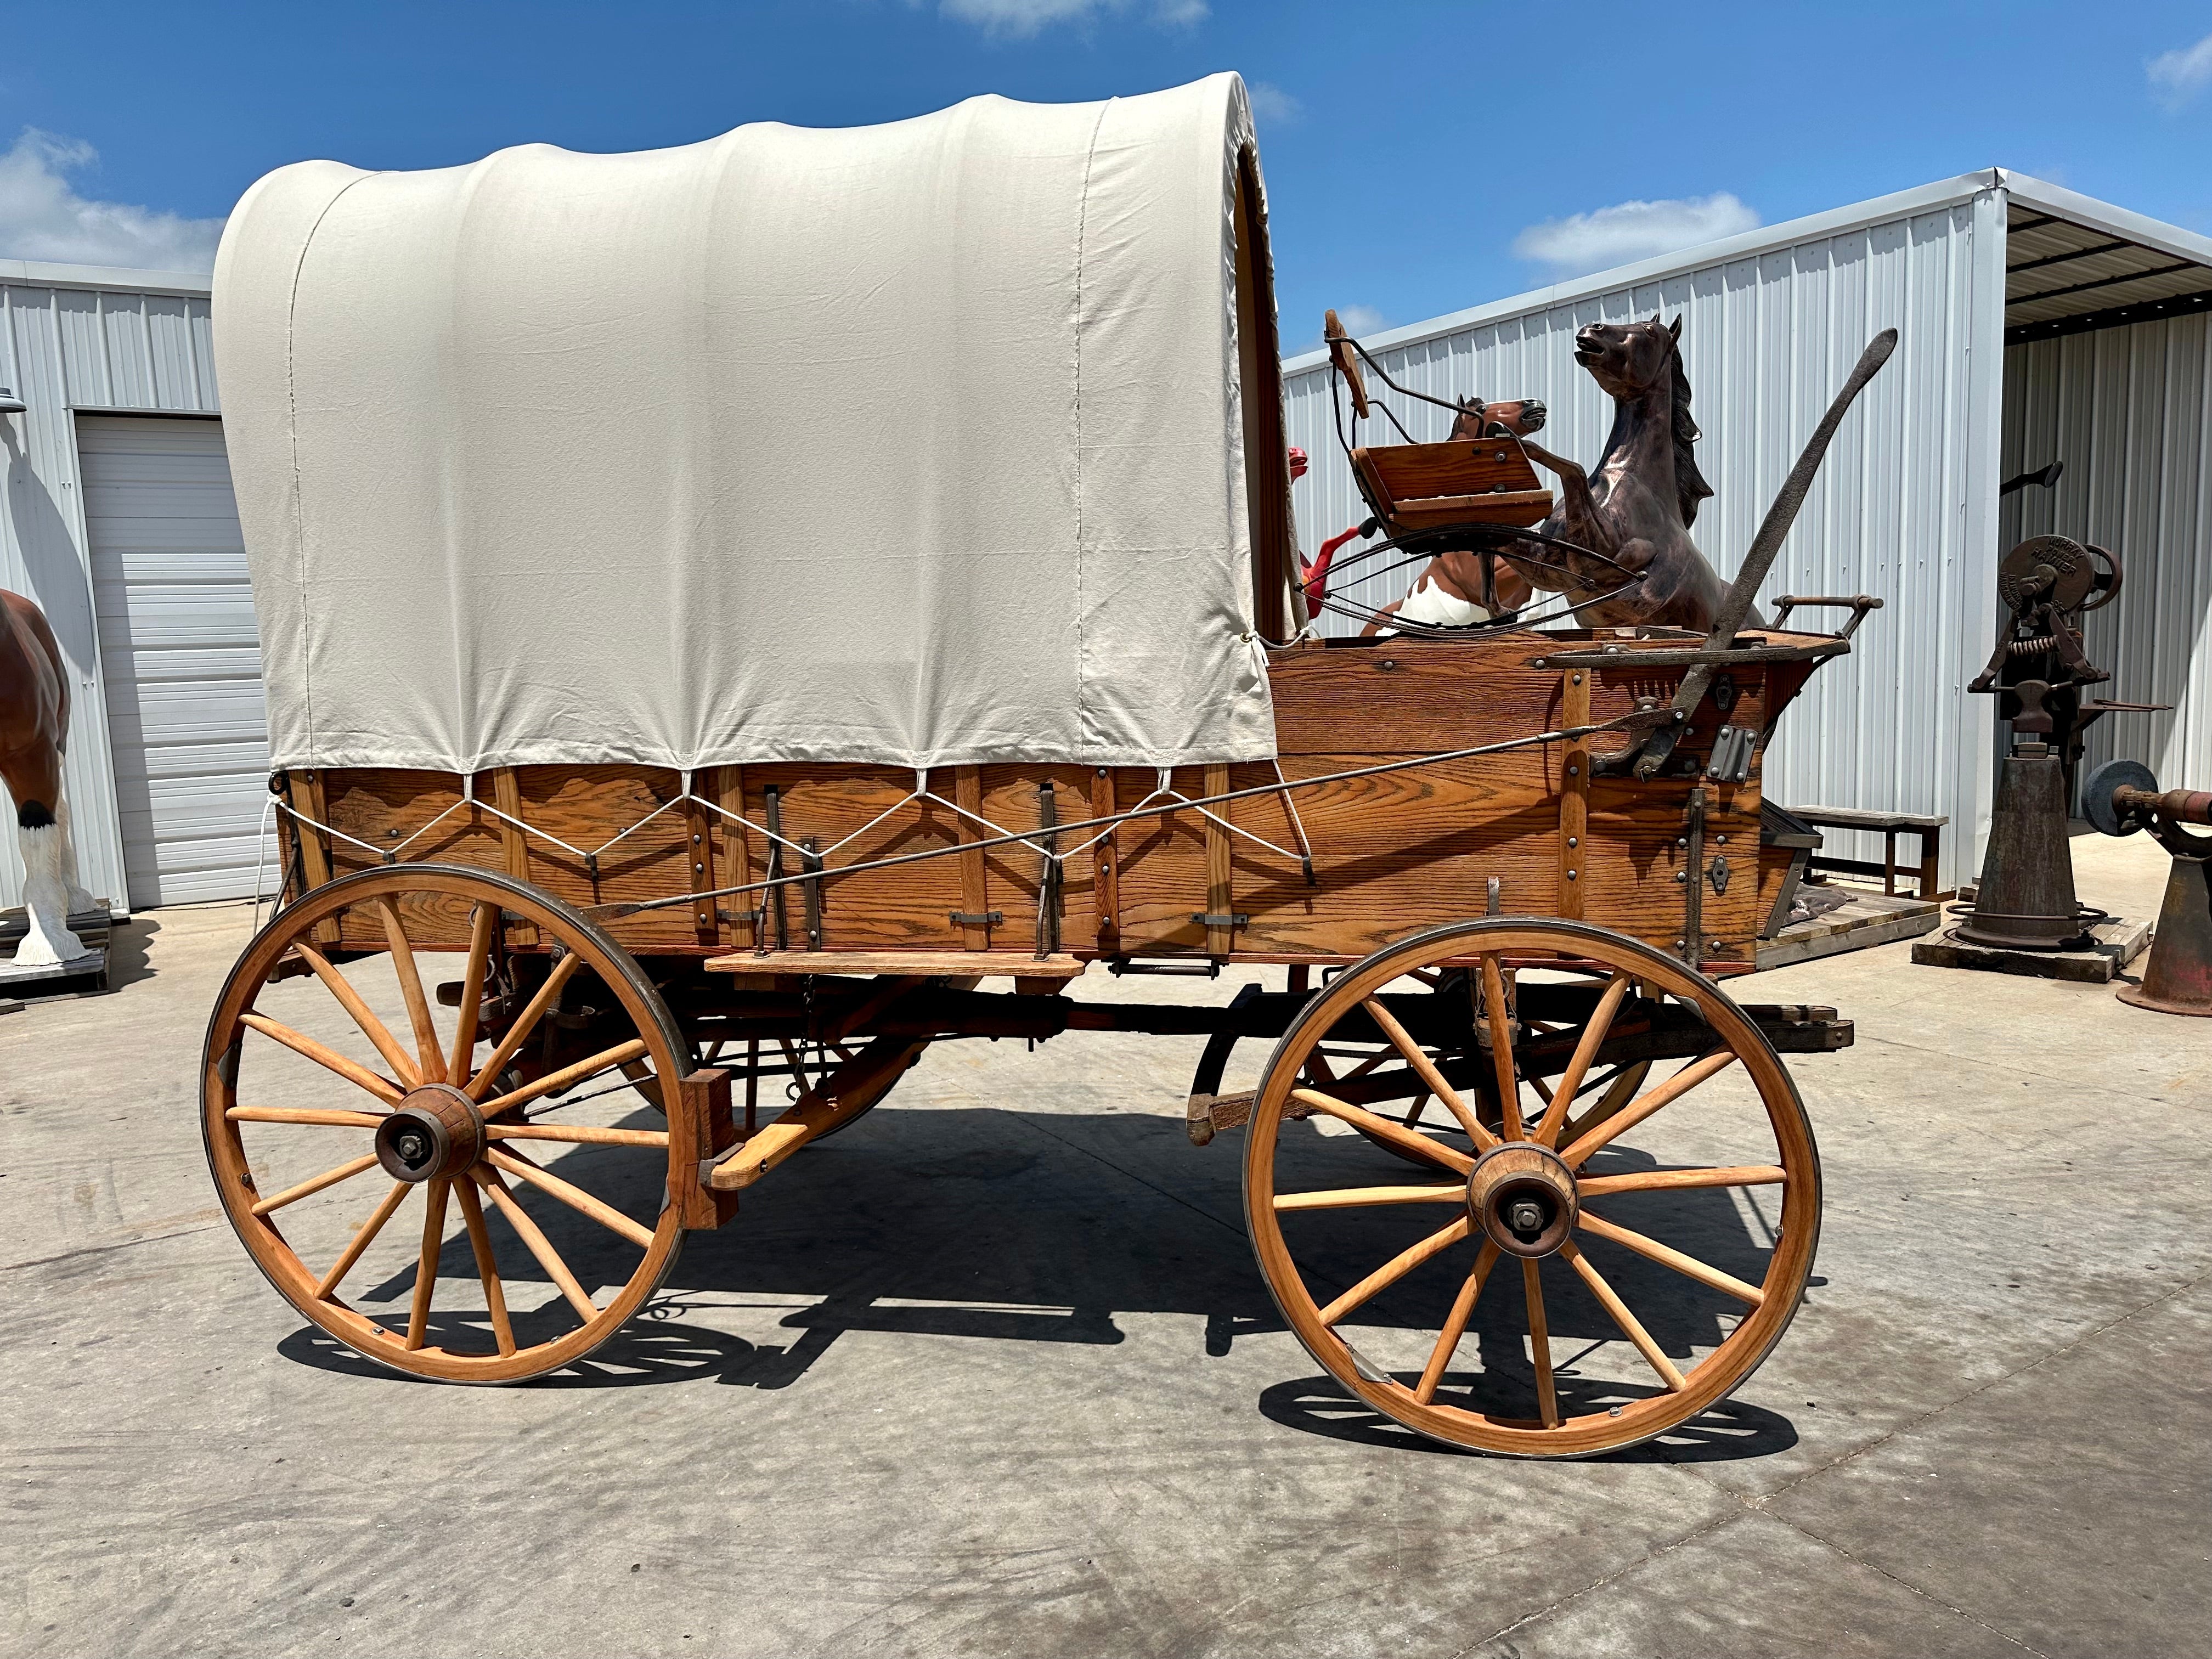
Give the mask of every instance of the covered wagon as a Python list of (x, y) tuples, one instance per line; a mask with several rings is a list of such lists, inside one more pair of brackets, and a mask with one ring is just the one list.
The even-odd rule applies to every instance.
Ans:
[[(842, 132), (761, 125), (666, 152), (589, 156), (533, 146), (421, 174), (304, 163), (257, 184), (229, 223), (216, 278), (216, 340), (265, 661), (283, 894), (222, 993), (206, 1041), (204, 1124), (221, 1200), (255, 1262), (306, 1318), (382, 1365), (453, 1381), (514, 1381), (577, 1362), (654, 1295), (689, 1230), (732, 1224), (744, 1191), (874, 1108), (934, 1042), (1110, 1030), (1206, 1039), (1188, 1105), (1192, 1140), (1242, 1129), (1250, 1239), (1286, 1323), (1346, 1389), (1424, 1435), (1514, 1455), (1586, 1455), (1662, 1433), (1740, 1384), (1783, 1332), (1810, 1272), (1821, 1196), (1810, 1125), (1779, 1055), (1847, 1044), (1833, 1010), (1738, 1006), (1719, 981), (1753, 968), (1791, 855), (1761, 845), (1760, 756), (1783, 709), (1842, 637), (1777, 629), (1534, 631), (1510, 620), (1372, 641), (1316, 638), (1298, 592), (1265, 204), (1245, 90), (1224, 76), (1149, 96), (1048, 107), (982, 97), (924, 118)], [(1280, 967), (1227, 1005), (1080, 999), (1085, 970), (1207, 974), (1232, 963)], [(1549, 1335), (1571, 1316), (1607, 1339), (1562, 1374)], [(1225, 1086), (1244, 1041), (1274, 1044), (1253, 1088)]]

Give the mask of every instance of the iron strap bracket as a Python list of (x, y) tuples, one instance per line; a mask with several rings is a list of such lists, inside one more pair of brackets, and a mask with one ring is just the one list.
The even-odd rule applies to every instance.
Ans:
[(1222, 914), (1208, 913), (1192, 913), (1190, 919), (1192, 923), (1211, 928), (1238, 928), (1249, 927), (1250, 920), (1249, 915), (1245, 913)]
[(1679, 844), (1684, 854), (1685, 933), (1676, 942), (1678, 954), (1693, 971), (1702, 971), (1706, 942), (1704, 936), (1703, 918), (1705, 884), (1703, 876), (1706, 802), (1706, 791), (1702, 785), (1691, 789), (1684, 818), (1685, 830)]
[(978, 913), (956, 911), (949, 913), (949, 920), (953, 925), (962, 927), (991, 927), (1001, 924), (1004, 920), (1004, 912), (994, 909)]

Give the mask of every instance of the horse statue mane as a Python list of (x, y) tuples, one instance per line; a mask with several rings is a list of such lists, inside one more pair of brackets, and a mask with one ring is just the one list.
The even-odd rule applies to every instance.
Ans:
[(1670, 359), (1672, 389), (1672, 432), (1676, 490), (1685, 528), (1693, 525), (1701, 501), (1715, 494), (1698, 466), (1693, 447), (1702, 434), (1690, 412), (1692, 392), (1679, 345), (1680, 317), (1669, 331), (1676, 334), (1677, 342)]

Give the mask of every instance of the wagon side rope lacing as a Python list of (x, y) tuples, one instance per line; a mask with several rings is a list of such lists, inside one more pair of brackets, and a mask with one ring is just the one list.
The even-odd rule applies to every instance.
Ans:
[[(678, 805), (695, 804), (791, 849), (818, 859), (847, 845), (908, 805), (922, 801), (939, 805), (991, 832), (982, 839), (873, 860), (834, 870), (822, 869), (653, 899), (590, 907), (603, 920), (832, 878), (1018, 843), (1060, 866), (1097, 846), (1124, 823), (1188, 810), (1291, 861), (1310, 860), (1310, 845), (1291, 797), (1295, 790), (1559, 743), (1578, 742), (1594, 735), (1650, 727), (1672, 718), (1670, 710), (1627, 714), (1610, 721), (1565, 728), (1447, 751), (1289, 781), (1275, 761), (1276, 781), (1194, 798), (1173, 789), (1171, 769), (1158, 769), (1158, 786), (1134, 807), (1110, 815), (1031, 831), (1013, 831), (928, 790), (927, 769), (916, 773), (917, 788), (827, 848), (810, 848), (690, 792), (691, 771), (682, 770), (683, 792), (600, 845), (602, 851)], [(398, 853), (463, 807), (472, 807), (595, 864), (596, 858), (475, 798), (472, 775), (463, 775), (463, 797), (410, 836), (389, 848), (380, 848), (319, 821), (273, 794), (263, 817), (263, 861), (257, 864), (255, 918), (258, 926), (270, 811), (281, 811), (296, 823), (360, 848), (386, 864), (397, 862)], [(1271, 794), (1283, 799), (1303, 853), (1291, 853), (1208, 809)], [(1064, 852), (1046, 848), (1033, 836), (1097, 831)]]

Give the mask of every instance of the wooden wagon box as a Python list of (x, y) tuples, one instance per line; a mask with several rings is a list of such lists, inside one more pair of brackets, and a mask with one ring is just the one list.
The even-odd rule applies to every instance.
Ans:
[[(841, 957), (912, 951), (917, 970), (954, 951), (975, 972), (1034, 973), (1045, 861), (1029, 841), (981, 842), (1160, 807), (1099, 831), (1051, 830), (1061, 848), (1101, 836), (1089, 857), (1067, 859), (1058, 893), (1055, 951), (1078, 963), (1123, 957), (1348, 963), (1437, 917), (1498, 913), (1595, 919), (1674, 953), (1683, 950), (1692, 794), (1701, 797), (1704, 963), (1713, 973), (1748, 971), (1789, 858), (1760, 854), (1758, 748), (1741, 782), (1708, 775), (1723, 725), (1765, 737), (1832, 641), (1813, 635), (1748, 634), (1726, 712), (1705, 699), (1663, 773), (1642, 781), (1607, 769), (1634, 746), (1626, 732), (1450, 760), (1432, 757), (1535, 732), (1608, 722), (1672, 698), (1684, 670), (1644, 661), (1682, 654), (1687, 639), (1513, 631), (1462, 642), (1338, 641), (1271, 653), (1279, 762), (1172, 770), (1032, 764), (962, 767), (932, 777), (932, 799), (911, 803), (914, 774), (880, 767), (791, 764), (713, 769), (686, 784), (680, 772), (633, 766), (511, 768), (477, 775), (374, 769), (291, 773), (276, 781), (286, 803), (316, 830), (282, 815), (284, 864), (295, 892), (394, 855), (501, 870), (582, 908), (642, 902), (804, 874), (804, 853), (787, 851), (774, 871), (767, 824), (795, 846), (835, 848), (835, 866), (942, 850), (946, 856), (619, 917), (607, 925), (633, 952), (679, 957), (765, 951), (780, 972), (848, 971)], [(459, 915), (420, 918), (419, 944), (460, 947), (468, 930)], [(375, 920), (350, 915), (339, 923), (346, 948), (382, 948)], [(1174, 802), (1187, 800), (1256, 790), (1205, 811)], [(1555, 666), (1554, 657), (1618, 656), (1605, 666)], [(1301, 788), (1300, 780), (1364, 772)]]

